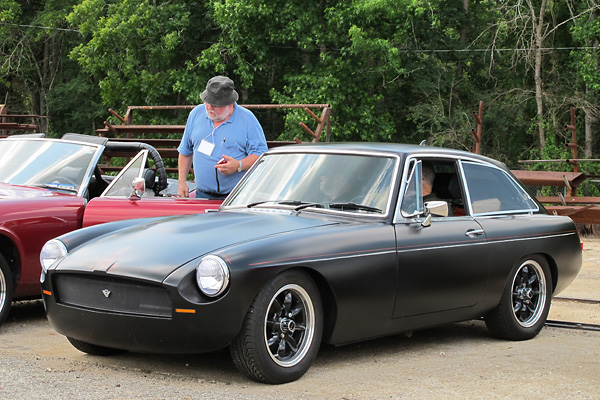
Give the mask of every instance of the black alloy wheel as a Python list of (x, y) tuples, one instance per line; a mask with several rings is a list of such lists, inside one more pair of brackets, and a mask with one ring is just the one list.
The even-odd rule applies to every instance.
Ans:
[(290, 382), (300, 378), (309, 368), (318, 351), (322, 335), (323, 315), (319, 292), (313, 280), (307, 275), (298, 271), (286, 271), (275, 278), (261, 289), (247, 313), (241, 332), (230, 348), (233, 360), (239, 370), (251, 378), (260, 382), (275, 384)]
[(505, 339), (514, 340), (524, 340), (533, 338), (539, 333), (546, 321), (550, 307), (552, 292), (550, 272), (547, 262), (542, 256), (533, 255), (523, 259), (513, 268), (500, 302), (498, 306), (485, 317), (486, 324), (494, 336)]

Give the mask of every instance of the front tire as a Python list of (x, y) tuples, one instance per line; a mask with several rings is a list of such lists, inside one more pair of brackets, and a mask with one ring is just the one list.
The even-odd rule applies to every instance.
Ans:
[(0, 254), (0, 326), (5, 321), (9, 313), (13, 297), (14, 289), (14, 284), (12, 274), (10, 269), (8, 263), (2, 254)]
[(533, 255), (525, 258), (515, 265), (509, 277), (500, 302), (497, 307), (485, 316), (486, 325), (493, 335), (498, 338), (512, 340), (526, 340), (535, 337), (545, 324), (550, 308), (552, 293), (551, 277), (548, 265), (544, 257)]
[(125, 351), (123, 350), (105, 347), (96, 345), (82, 341), (73, 338), (67, 337), (68, 341), (78, 350), (85, 353), (92, 355), (99, 356), (109, 356), (124, 353)]
[(273, 384), (287, 383), (298, 379), (307, 372), (318, 351), (323, 331), (323, 314), (321, 300), (317, 286), (309, 276), (299, 271), (285, 271), (263, 287), (249, 308), (239, 335), (230, 346), (232, 359), (239, 370), (253, 380)]

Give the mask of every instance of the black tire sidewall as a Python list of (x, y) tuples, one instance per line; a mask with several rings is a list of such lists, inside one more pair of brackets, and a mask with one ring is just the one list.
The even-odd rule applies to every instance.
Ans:
[[(263, 287), (255, 299), (244, 322), (241, 334), (248, 333), (252, 342), (254, 368), (258, 373), (249, 373), (248, 369), (244, 371), (250, 378), (264, 382), (274, 384), (286, 383), (296, 380), (306, 373), (313, 361), (319, 349), (323, 328), (323, 315), (321, 299), (317, 286), (307, 274), (300, 271), (289, 270), (280, 274)], [(310, 347), (303, 359), (293, 366), (283, 367), (274, 362), (267, 347), (264, 342), (265, 320), (267, 312), (274, 295), (282, 288), (289, 284), (295, 284), (303, 288), (307, 293), (313, 306), (315, 316), (314, 333)], [(238, 357), (241, 350), (247, 357), (249, 352), (238, 345)]]
[(8, 263), (2, 254), (0, 254), (0, 272), (3, 276), (6, 286), (5, 300), (0, 306), (0, 325), (5, 321), (9, 313), (12, 301), (14, 290), (14, 285), (12, 273), (9, 267)]
[[(493, 311), (491, 317), (495, 326), (496, 336), (506, 339), (513, 340), (527, 340), (536, 336), (541, 330), (545, 324), (550, 309), (553, 289), (550, 271), (548, 264), (545, 258), (539, 255), (530, 255), (519, 260), (512, 269), (504, 290), (501, 301), (496, 310)], [(513, 302), (512, 295), (514, 278), (523, 264), (529, 260), (537, 262), (540, 266), (544, 275), (545, 282), (546, 296), (544, 307), (536, 322), (531, 326), (525, 327), (520, 324), (513, 312)], [(500, 332), (496, 331), (500, 328)]]
[(84, 353), (97, 356), (110, 356), (118, 354), (125, 353), (125, 350), (116, 349), (92, 344), (79, 340), (67, 337), (68, 341), (78, 350)]

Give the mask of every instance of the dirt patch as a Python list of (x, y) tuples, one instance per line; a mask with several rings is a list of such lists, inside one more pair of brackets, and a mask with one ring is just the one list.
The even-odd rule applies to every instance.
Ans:
[(565, 289), (562, 293), (558, 294), (558, 298), (553, 300), (550, 312), (549, 319), (596, 324), (600, 324), (600, 304), (596, 303), (577, 302), (570, 300), (564, 300), (561, 298), (574, 299), (584, 299), (600, 300), (600, 239), (583, 238), (583, 263), (581, 271), (577, 277), (570, 286)]

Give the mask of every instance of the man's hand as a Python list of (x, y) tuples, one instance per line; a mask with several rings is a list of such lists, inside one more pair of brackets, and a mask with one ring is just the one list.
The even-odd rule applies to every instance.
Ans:
[(214, 166), (224, 175), (229, 175), (234, 173), (237, 172), (239, 167), (240, 163), (239, 161), (229, 156), (225, 155), (223, 155), (223, 159), (227, 160), (226, 161), (225, 163), (220, 163)]
[(178, 162), (178, 197), (189, 197), (189, 189), (187, 185), (187, 177), (191, 167), (193, 159), (193, 155), (185, 156), (179, 153)]
[(178, 196), (186, 198), (189, 197), (189, 189), (186, 182), (181, 183), (180, 181), (178, 188)]

